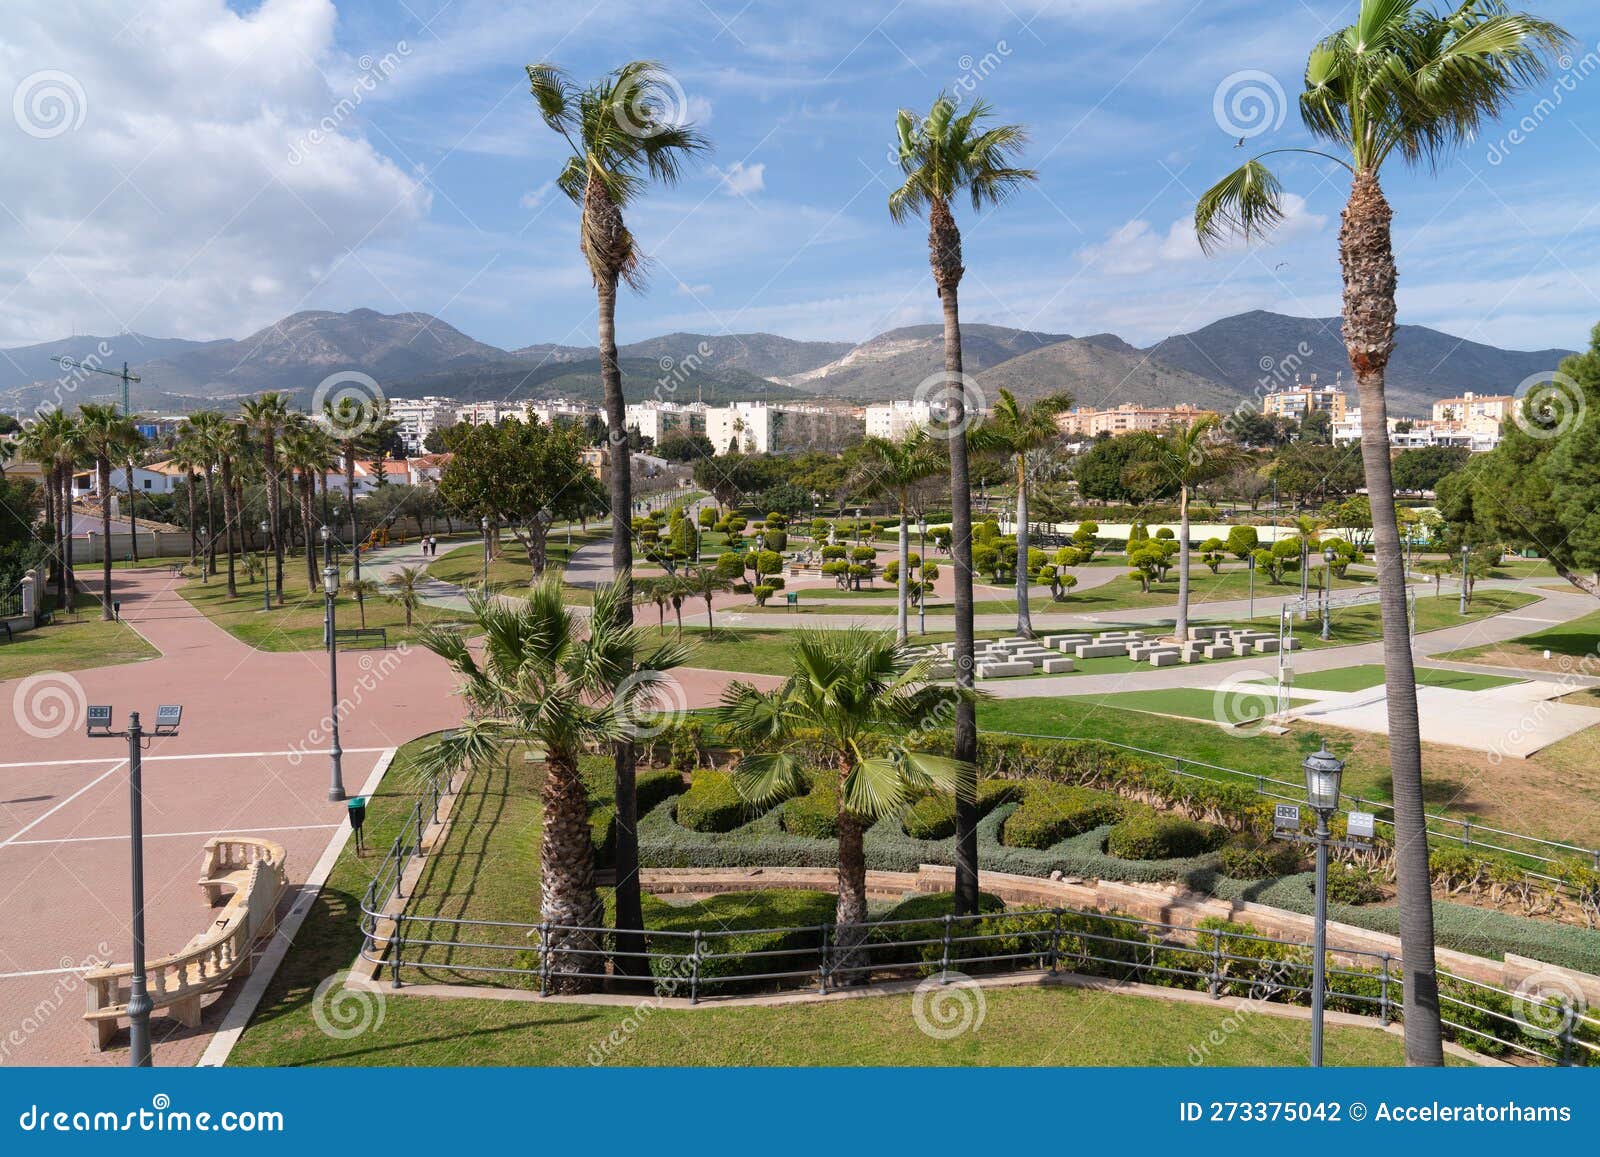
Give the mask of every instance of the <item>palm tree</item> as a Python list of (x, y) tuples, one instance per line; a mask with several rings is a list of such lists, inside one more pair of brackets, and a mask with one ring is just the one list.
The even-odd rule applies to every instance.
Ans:
[[(554, 183), (581, 210), (580, 247), (589, 266), (597, 295), (599, 360), (609, 435), (609, 483), (612, 529), (612, 562), (615, 579), (623, 588), (619, 611), (628, 623), (632, 620), (631, 465), (621, 371), (614, 335), (618, 282), (642, 289), (645, 262), (622, 216), (653, 181), (674, 185), (689, 161), (709, 150), (709, 142), (693, 126), (676, 118), (671, 77), (656, 62), (636, 59), (581, 90), (565, 72), (547, 62), (526, 67), (531, 90), (544, 123), (563, 138), (571, 151)], [(615, 750), (615, 804), (617, 811), (616, 924), (623, 953), (643, 952), (643, 917), (639, 890), (634, 746), (624, 738)], [(624, 954), (618, 964), (630, 971), (642, 971), (642, 957)]]
[(239, 472), (245, 453), (238, 425), (218, 415), (216, 422), (208, 423), (207, 432), (213, 457), (217, 465), (218, 479), (221, 490), (223, 513), (223, 534), (227, 565), (227, 593), (229, 598), (237, 598), (235, 535), (242, 549), (243, 542), (242, 528), (238, 525), (240, 515)]
[(361, 628), (366, 629), (365, 614), (365, 602), (367, 598), (377, 596), (379, 592), (378, 584), (370, 579), (352, 578), (344, 583), (346, 592), (357, 600)]
[(708, 624), (708, 639), (714, 636), (713, 600), (717, 594), (731, 589), (732, 581), (720, 575), (711, 567), (695, 567), (689, 569), (681, 576), (680, 581), (687, 595), (703, 599), (706, 608)]
[(83, 455), (92, 460), (95, 468), (101, 511), (102, 539), (102, 620), (114, 620), (113, 602), (111, 534), (111, 519), (112, 463), (120, 461), (131, 425), (113, 404), (84, 403), (80, 408), (76, 431), (76, 444)]
[(421, 602), (421, 591), (428, 578), (425, 568), (420, 566), (407, 566), (399, 569), (388, 577), (383, 584), (388, 597), (403, 606), (405, 613), (405, 624), (408, 629), (412, 626), (413, 612)]
[(346, 496), (350, 526), (350, 544), (353, 574), (359, 580), (361, 564), (358, 514), (355, 497), (355, 476), (358, 459), (365, 454), (379, 454), (394, 425), (380, 400), (343, 396), (324, 402), (323, 412), (318, 419), (336, 447), (344, 468)]
[(1029, 489), (1028, 455), (1059, 440), (1061, 433), (1054, 416), (1072, 406), (1072, 395), (1063, 393), (1047, 396), (1027, 406), (1022, 405), (1009, 390), (1001, 389), (991, 417), (972, 430), (970, 436), (973, 449), (983, 452), (1004, 454), (1012, 459), (1016, 475), (1017, 497), (1016, 569), (1017, 629), (1019, 636), (1034, 637), (1030, 608), (1029, 541), (1028, 493)]
[(640, 605), (647, 603), (654, 605), (658, 612), (658, 631), (664, 632), (664, 622), (665, 610), (670, 600), (668, 592), (668, 581), (664, 578), (648, 577), (635, 580), (633, 594), (635, 602)]
[[(889, 195), (888, 208), (893, 221), (903, 224), (926, 212), (929, 222), (929, 262), (943, 312), (944, 388), (939, 427), (948, 444), (952, 500), (952, 562), (954, 566), (955, 658), (957, 686), (970, 691), (974, 687), (970, 475), (966, 442), (966, 404), (957, 289), (963, 273), (961, 236), (952, 212), (952, 201), (965, 191), (975, 211), (1001, 203), (1023, 183), (1037, 179), (1034, 171), (1015, 167), (1013, 161), (1027, 141), (1027, 131), (1020, 125), (988, 125), (992, 107), (980, 99), (958, 116), (956, 100), (941, 92), (925, 120), (903, 108), (896, 117), (897, 153), (905, 182)], [(976, 913), (978, 904), (976, 791), (958, 793), (956, 807), (955, 907), (958, 914)], [(958, 703), (954, 725), (954, 756), (962, 765), (977, 765), (976, 712), (965, 697)]]
[(321, 426), (304, 421), (293, 423), (285, 430), (282, 441), (284, 463), (293, 474), (298, 498), (299, 517), (304, 537), (308, 590), (316, 594), (320, 584), (316, 553), (316, 532), (315, 501), (318, 478), (322, 479), (325, 487), (327, 474), (334, 466), (336, 457), (332, 441)]
[(130, 528), (130, 556), (133, 562), (138, 562), (137, 524), (135, 474), (136, 464), (148, 443), (135, 424), (136, 419), (129, 417), (125, 419), (120, 464), (125, 470), (125, 480)]
[(198, 542), (198, 496), (196, 491), (201, 471), (207, 469), (209, 464), (201, 447), (192, 436), (187, 419), (179, 429), (174, 445), (172, 461), (183, 470), (184, 474), (190, 536), (189, 567), (193, 568), (199, 555)]
[[(1546, 76), (1550, 61), (1572, 42), (1556, 24), (1509, 9), (1499, 0), (1461, 0), (1445, 16), (1421, 7), (1419, 0), (1361, 0), (1355, 24), (1324, 37), (1310, 52), (1299, 102), (1302, 120), (1312, 136), (1332, 150), (1284, 149), (1270, 151), (1308, 153), (1347, 169), (1352, 181), (1339, 238), (1344, 284), (1344, 338), (1358, 387), (1363, 417), (1362, 455), (1371, 503), (1383, 627), (1402, 952), (1406, 962), (1405, 1009), (1406, 1056), (1409, 1064), (1443, 1064), (1416, 698), (1386, 420), (1385, 371), (1395, 342), (1397, 274), (1391, 239), (1392, 210), (1379, 184), (1382, 167), (1392, 158), (1433, 169), (1499, 117), (1519, 94)], [(1266, 153), (1253, 157), (1202, 195), (1194, 213), (1197, 234), (1208, 251), (1232, 234), (1255, 238), (1271, 230), (1284, 216), (1282, 183), (1263, 162)]]
[(282, 541), (281, 496), (278, 471), (279, 464), (278, 443), (291, 421), (287, 399), (278, 391), (269, 391), (244, 402), (241, 408), (241, 421), (245, 436), (253, 441), (258, 448), (265, 477), (267, 509), (274, 560), (274, 583), (277, 603), (281, 606), (284, 602), (283, 581), (284, 554)]
[(1151, 493), (1168, 492), (1175, 486), (1179, 494), (1180, 529), (1179, 534), (1179, 594), (1175, 632), (1178, 643), (1187, 642), (1190, 593), (1190, 527), (1189, 504), (1192, 489), (1199, 484), (1224, 475), (1250, 459), (1246, 451), (1215, 436), (1221, 420), (1216, 414), (1207, 414), (1188, 423), (1173, 426), (1160, 437), (1146, 442), (1138, 459), (1130, 465), (1128, 472), (1135, 483)]
[(909, 518), (911, 489), (918, 483), (945, 471), (946, 463), (936, 441), (921, 427), (899, 442), (872, 436), (864, 441), (863, 484), (868, 493), (891, 493), (897, 501), (899, 517), (898, 554), (899, 558), (897, 624), (897, 640), (903, 644), (908, 636)]
[[(217, 529), (215, 515), (215, 486), (222, 453), (231, 443), (230, 427), (225, 418), (215, 411), (199, 411), (189, 414), (180, 432), (180, 438), (193, 443), (193, 452), (200, 464), (205, 496), (207, 539), (206, 550), (202, 565), (207, 576), (216, 575)], [(228, 541), (231, 549), (231, 533)]]
[(563, 604), (561, 579), (552, 573), (535, 586), (524, 600), (496, 599), (480, 594), (470, 596), (470, 616), (483, 631), (481, 660), (458, 632), (427, 628), (422, 643), (445, 660), (461, 679), (461, 692), (470, 706), (468, 720), (428, 751), (423, 769), (437, 776), (503, 759), (510, 743), (535, 744), (544, 749), (548, 769), (541, 785), (540, 918), (551, 926), (544, 942), (555, 992), (573, 992), (592, 988), (592, 979), (578, 974), (602, 972), (598, 928), (604, 911), (595, 887), (588, 800), (578, 761), (590, 745), (617, 743), (635, 733), (634, 722), (658, 705), (665, 673), (687, 657), (682, 645), (668, 640), (646, 655), (642, 633), (633, 626), (621, 584), (597, 586), (587, 619)]
[(867, 755), (864, 751), (879, 734), (900, 737), (949, 705), (949, 689), (930, 683), (931, 660), (916, 660), (888, 634), (854, 628), (844, 631), (800, 630), (792, 648), (794, 672), (779, 689), (764, 693), (740, 681), (726, 689), (719, 715), (733, 743), (745, 752), (731, 773), (739, 794), (756, 805), (768, 805), (808, 790), (804, 768), (819, 763), (816, 774), (837, 777), (839, 835), (834, 973), (846, 984), (863, 980), (864, 955), (856, 950), (868, 934), (864, 834), (873, 821), (898, 810), (916, 793), (932, 790), (960, 793), (974, 790), (977, 769), (951, 758), (902, 747), (883, 755)]
[(20, 455), (39, 464), (46, 483), (46, 518), (52, 528), (53, 548), (59, 605), (64, 608), (72, 608), (73, 577), (72, 538), (74, 524), (72, 502), (72, 482), (78, 459), (77, 421), (58, 408), (39, 415), (18, 440)]

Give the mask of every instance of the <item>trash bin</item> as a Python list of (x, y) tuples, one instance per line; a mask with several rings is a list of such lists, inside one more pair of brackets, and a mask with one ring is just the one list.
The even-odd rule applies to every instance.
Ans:
[(362, 833), (367, 807), (367, 800), (363, 797), (353, 797), (347, 803), (347, 813), (350, 825), (354, 834), (358, 855), (364, 853), (364, 842)]

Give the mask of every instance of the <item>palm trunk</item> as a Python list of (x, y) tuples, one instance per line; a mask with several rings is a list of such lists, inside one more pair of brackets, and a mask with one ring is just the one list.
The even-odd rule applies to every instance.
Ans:
[(708, 639), (714, 637), (714, 628), (713, 607), (712, 598), (706, 597), (706, 604), (708, 623)]
[(1395, 858), (1402, 957), (1405, 969), (1404, 1018), (1406, 1059), (1409, 1065), (1443, 1065), (1430, 872), (1424, 808), (1417, 698), (1406, 606), (1406, 587), (1395, 506), (1387, 426), (1384, 375), (1394, 340), (1397, 276), (1391, 241), (1392, 211), (1373, 172), (1357, 173), (1343, 218), (1340, 243), (1344, 280), (1344, 334), (1362, 405), (1362, 455), (1371, 506), (1381, 611), (1395, 835)]
[(352, 444), (347, 449), (345, 464), (346, 495), (349, 508), (349, 516), (351, 532), (350, 545), (352, 557), (352, 569), (353, 581), (359, 582), (361, 577), (360, 543), (358, 538), (359, 526), (355, 502), (355, 448)]
[(131, 460), (126, 466), (126, 487), (128, 498), (128, 513), (130, 521), (130, 554), (131, 560), (136, 563), (139, 559), (137, 537), (137, 522), (135, 502), (134, 469)]
[(221, 465), (221, 480), (223, 503), (226, 564), (226, 588), (229, 599), (238, 597), (236, 575), (234, 534), (239, 510), (233, 479), (232, 465), (230, 459), (224, 458)]
[(216, 534), (214, 500), (214, 482), (209, 463), (204, 474), (206, 517), (208, 533), (205, 555), (202, 564), (208, 577), (217, 574), (216, 560)]
[(1029, 519), (1025, 454), (1018, 454), (1017, 459), (1017, 545), (1015, 582), (1017, 603), (1017, 630), (1019, 635), (1028, 638), (1034, 637), (1029, 600), (1028, 551), (1029, 535), (1028, 520)]
[(264, 443), (264, 462), (266, 475), (268, 515), (274, 559), (274, 578), (276, 601), (281, 607), (284, 602), (283, 584), (284, 574), (284, 552), (282, 540), (281, 503), (275, 441), (269, 434)]
[(908, 633), (909, 529), (907, 523), (907, 506), (906, 495), (902, 493), (899, 508), (899, 522), (898, 543), (899, 553), (897, 623), (897, 641), (903, 644), (907, 641)]
[[(598, 313), (598, 347), (609, 440), (609, 496), (611, 509), (613, 581), (620, 586), (619, 610), (624, 622), (632, 622), (631, 457), (626, 428), (623, 385), (614, 332), (619, 265), (595, 273)], [(636, 751), (632, 742), (624, 740), (614, 744), (614, 794), (616, 814), (615, 889), (616, 971), (626, 975), (648, 975), (648, 962), (633, 954), (644, 952), (642, 901), (639, 880), (636, 781)], [(597, 183), (591, 182), (585, 193), (584, 223), (593, 244), (610, 254), (626, 235), (620, 210)]]
[(110, 499), (111, 495), (111, 469), (109, 459), (99, 458), (96, 463), (102, 511), (102, 567), (103, 577), (102, 600), (102, 620), (109, 621), (114, 618), (112, 580)]
[(868, 911), (864, 846), (865, 825), (841, 804), (837, 813), (838, 841), (837, 895), (833, 949), (829, 959), (830, 980), (836, 987), (865, 983), (867, 975), (862, 969), (871, 962), (869, 954), (860, 947), (866, 938)]
[(595, 888), (593, 852), (589, 823), (589, 800), (574, 758), (552, 751), (540, 793), (543, 809), (540, 856), (540, 919), (556, 927), (548, 932), (546, 941), (550, 991), (558, 993), (584, 992), (594, 988), (594, 979), (578, 974), (602, 972), (598, 932), (578, 930), (597, 928), (604, 914)]
[(186, 476), (186, 484), (189, 526), (190, 532), (189, 567), (193, 568), (196, 564), (198, 550), (197, 535), (197, 504), (195, 492), (196, 475), (191, 471)]
[(314, 499), (315, 479), (311, 474), (302, 472), (300, 479), (300, 501), (302, 522), (304, 527), (308, 589), (314, 595), (318, 589), (318, 580), (315, 539), (313, 531), (314, 515), (313, 503)]
[[(958, 283), (962, 275), (960, 235), (947, 204), (937, 198), (931, 203), (929, 235), (930, 262), (942, 304), (947, 435), (952, 495), (951, 548), (956, 645), (954, 655), (956, 686), (969, 691), (975, 688), (972, 541), (972, 519), (961, 335), (959, 325)], [(976, 771), (969, 772), (956, 795), (954, 909), (958, 916), (978, 913), (978, 877)], [(978, 744), (975, 701), (964, 696), (955, 707), (952, 757), (973, 769), (977, 766)]]
[(75, 563), (72, 552), (75, 527), (71, 489), (72, 483), (72, 466), (70, 462), (62, 466), (61, 482), (62, 486), (61, 501), (58, 508), (61, 521), (61, 533), (63, 541), (63, 573), (66, 585), (65, 608), (72, 609), (75, 605)]
[(64, 594), (64, 572), (60, 561), (65, 545), (60, 535), (60, 521), (57, 504), (58, 494), (58, 469), (53, 465), (45, 472), (44, 499), (44, 518), (53, 540), (47, 579), (57, 585), (58, 596)]
[(1179, 587), (1175, 637), (1180, 644), (1188, 641), (1188, 617), (1190, 594), (1190, 540), (1189, 487), (1185, 485), (1180, 488)]

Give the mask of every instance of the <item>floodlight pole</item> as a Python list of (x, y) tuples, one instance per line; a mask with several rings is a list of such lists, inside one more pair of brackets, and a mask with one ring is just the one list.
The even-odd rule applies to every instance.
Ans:
[(332, 559), (332, 539), (324, 527), (324, 555), (325, 631), (329, 662), (330, 688), (330, 755), (331, 765), (328, 798), (331, 803), (347, 799), (342, 779), (342, 751), (339, 733), (339, 699), (337, 673), (337, 646), (335, 634), (335, 598), (338, 586), (339, 572)]
[(1323, 1067), (1324, 1014), (1326, 976), (1326, 940), (1329, 852), (1331, 833), (1328, 822), (1331, 811), (1315, 807), (1316, 823), (1315, 840), (1316, 848), (1315, 921), (1314, 925), (1311, 1048), (1310, 1063), (1312, 1067)]
[(141, 750), (142, 730), (139, 712), (131, 711), (127, 733), (129, 747), (130, 842), (131, 848), (132, 948), (132, 968), (128, 1009), (130, 1028), (130, 1066), (152, 1067), (149, 1023), (153, 1005), (147, 989), (144, 908), (144, 872), (142, 838), (142, 773)]

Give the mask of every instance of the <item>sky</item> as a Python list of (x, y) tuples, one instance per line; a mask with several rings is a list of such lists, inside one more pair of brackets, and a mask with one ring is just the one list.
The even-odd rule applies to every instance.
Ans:
[[(858, 341), (890, 328), (938, 321), (922, 226), (893, 224), (885, 206), (898, 175), (890, 153), (896, 108), (926, 110), (940, 90), (985, 102), (1032, 133), (1025, 157), (1040, 179), (996, 211), (957, 210), (965, 241), (963, 320), (1082, 335), (1112, 331), (1141, 346), (1251, 308), (1326, 317), (1340, 310), (1336, 236), (1347, 182), (1341, 169), (1307, 156), (1274, 159), (1291, 198), (1289, 219), (1271, 243), (1202, 256), (1189, 226), (1196, 195), (1252, 151), (1309, 144), (1293, 106), (1310, 44), (1354, 15), (1355, 0), (811, 0), (265, 0), (8, 0), (0, 50), (0, 147), (0, 346), (128, 330), (162, 337), (238, 338), (299, 309), (425, 311), (494, 346), (594, 343), (595, 300), (577, 245), (577, 209), (551, 186), (567, 148), (537, 117), (523, 66), (548, 59), (584, 82), (631, 58), (656, 58), (672, 73), (674, 107), (716, 145), (674, 188), (652, 188), (628, 217), (651, 263), (648, 289), (619, 303), (618, 338), (627, 342), (677, 330)], [(1472, 143), (1438, 173), (1391, 170), (1385, 184), (1395, 208), (1401, 320), (1512, 348), (1583, 347), (1600, 309), (1600, 17), (1591, 0), (1524, 0), (1571, 31), (1577, 47), (1495, 133)]]

